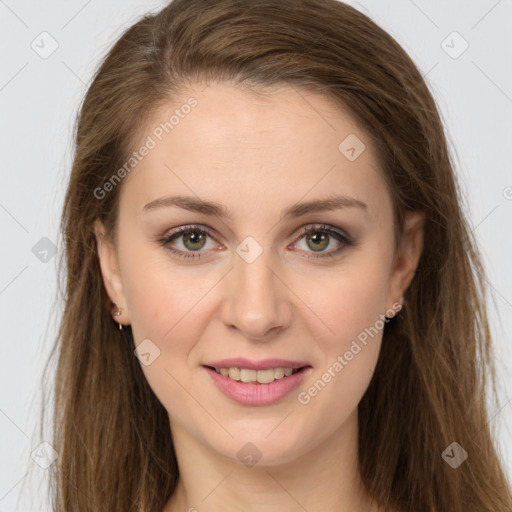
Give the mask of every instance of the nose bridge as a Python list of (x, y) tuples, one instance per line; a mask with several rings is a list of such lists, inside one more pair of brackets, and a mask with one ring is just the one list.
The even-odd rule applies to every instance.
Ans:
[(291, 317), (291, 312), (287, 303), (286, 295), (283, 291), (283, 285), (275, 275), (272, 267), (276, 265), (270, 248), (265, 248), (252, 237), (247, 237), (237, 246), (234, 261), (234, 268), (230, 277), (235, 284), (230, 288), (229, 296), (225, 298), (227, 310), (224, 320), (226, 324), (237, 327), (248, 337), (260, 338), (265, 336), (267, 332), (276, 327), (281, 327), (287, 325)]

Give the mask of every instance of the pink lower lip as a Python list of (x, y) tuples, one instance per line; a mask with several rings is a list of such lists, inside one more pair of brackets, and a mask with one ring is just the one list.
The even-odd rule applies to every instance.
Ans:
[(269, 405), (277, 402), (283, 398), (300, 385), (304, 378), (313, 368), (307, 367), (301, 371), (268, 384), (252, 384), (236, 381), (220, 374), (208, 367), (204, 367), (208, 372), (219, 389), (228, 397), (241, 404), (254, 406)]

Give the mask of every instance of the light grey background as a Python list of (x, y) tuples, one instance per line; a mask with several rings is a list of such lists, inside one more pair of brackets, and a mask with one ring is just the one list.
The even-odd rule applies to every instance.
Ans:
[[(0, 0), (1, 65), (0, 70), (1, 151), (0, 212), (1, 231), (0, 310), (2, 331), (0, 365), (0, 512), (48, 510), (43, 490), (47, 471), (32, 461), (31, 454), (44, 439), (39, 439), (38, 428), (42, 368), (55, 335), (60, 306), (55, 304), (57, 258), (51, 252), (52, 244), (62, 251), (58, 222), (72, 155), (71, 135), (75, 114), (99, 60), (125, 28), (145, 12), (159, 9), (165, 2), (125, 0), (49, 0), (42, 2), (23, 0)], [(509, 269), (511, 249), (512, 177), (509, 153), (512, 139), (512, 1), (364, 0), (350, 3), (366, 13), (398, 40), (424, 73), (441, 110), (467, 200), (467, 210), (482, 251), (494, 300), (489, 304), (501, 389), (499, 406), (490, 406), (490, 422), (508, 474), (512, 478), (512, 278)], [(50, 56), (52, 45), (59, 45)]]

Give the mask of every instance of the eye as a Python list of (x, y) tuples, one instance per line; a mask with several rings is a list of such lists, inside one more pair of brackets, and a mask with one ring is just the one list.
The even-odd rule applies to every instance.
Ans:
[[(304, 256), (311, 259), (321, 258), (334, 257), (342, 252), (347, 247), (355, 244), (347, 235), (328, 225), (316, 225), (311, 227), (302, 228), (299, 234), (301, 235), (299, 241), (304, 240), (305, 252), (312, 252), (307, 249), (312, 249), (313, 254)], [(330, 246), (333, 241), (335, 248), (329, 251), (324, 251)], [(292, 246), (297, 246), (299, 242), (295, 242)]]
[[(297, 247), (300, 241), (304, 240), (305, 248), (300, 249), (307, 253), (311, 252), (314, 253), (303, 257), (310, 259), (333, 257), (339, 254), (348, 246), (353, 246), (354, 242), (345, 234), (330, 226), (326, 225), (315, 225), (307, 227), (301, 229), (299, 233), (300, 237), (298, 241), (293, 243), (291, 247)], [(215, 239), (213, 233), (210, 229), (203, 226), (195, 225), (189, 225), (178, 228), (172, 232), (158, 239), (158, 242), (167, 249), (181, 258), (186, 259), (194, 258), (199, 260), (203, 249), (210, 250), (219, 246), (207, 247), (207, 238)], [(337, 246), (329, 251), (325, 251), (332, 243), (333, 241)], [(176, 240), (180, 241), (181, 248), (176, 248), (173, 244)]]
[[(159, 239), (158, 242), (179, 257), (184, 258), (192, 258), (199, 259), (201, 256), (200, 251), (205, 248), (208, 249), (206, 241), (208, 237), (213, 238), (213, 233), (205, 227), (193, 225), (181, 227)], [(171, 242), (176, 240), (181, 240), (182, 249), (177, 249), (172, 246)]]

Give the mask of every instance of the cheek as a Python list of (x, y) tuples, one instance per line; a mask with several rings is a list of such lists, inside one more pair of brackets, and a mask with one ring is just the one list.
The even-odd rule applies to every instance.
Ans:
[(146, 365), (141, 362), (141, 368), (150, 386), (162, 405), (176, 417), (187, 417), (187, 411), (194, 408), (194, 403), (184, 390), (190, 387), (190, 372), (194, 370), (190, 354), (201, 335), (207, 314), (204, 308), (207, 303), (208, 292), (218, 279), (213, 276), (201, 278), (190, 272), (180, 272), (163, 258), (157, 260), (154, 255), (140, 253), (131, 252), (124, 260), (124, 269), (126, 277), (124, 288), (135, 346), (150, 340), (151, 363)]
[(384, 259), (362, 255), (354, 258), (344, 267), (306, 279), (297, 280), (293, 288), (305, 306), (303, 318), (309, 318), (309, 329), (326, 355), (348, 350), (353, 339), (382, 320), (386, 309), (386, 304), (388, 281), (388, 262)]
[(346, 265), (343, 269), (315, 281), (315, 288), (302, 286), (298, 292), (314, 315), (309, 314), (304, 317), (310, 318), (308, 329), (315, 341), (314, 346), (319, 352), (321, 362), (313, 376), (301, 389), (302, 394), (297, 400), (312, 414), (320, 414), (325, 406), (332, 411), (332, 416), (326, 420), (332, 428), (341, 423), (356, 407), (365, 392), (372, 377), (379, 355), (385, 316), (389, 261), (385, 258), (373, 256), (378, 252), (367, 251)]
[(208, 314), (204, 309), (208, 303), (208, 298), (220, 277), (216, 272), (200, 271), (198, 267), (185, 269), (181, 269), (160, 254), (155, 257), (155, 253), (142, 250), (138, 252), (131, 252), (124, 262), (124, 270), (126, 277), (124, 288), (134, 339), (136, 344), (147, 338), (154, 342), (162, 353), (169, 353), (171, 361), (179, 361), (179, 366), (184, 367), (184, 360), (199, 338), (207, 320)]
[[(325, 328), (319, 329), (315, 337), (315, 344), (321, 355), (321, 362), (312, 376), (298, 391), (297, 400), (308, 417), (322, 418), (322, 428), (329, 432), (333, 432), (353, 414), (367, 389), (373, 375), (380, 351), (384, 321), (384, 302), (385, 298), (380, 281), (368, 281), (358, 278), (356, 283), (351, 279), (343, 280), (343, 290), (331, 289), (323, 301), (318, 302), (322, 304), (321, 317), (334, 333), (333, 334)], [(326, 409), (330, 414), (325, 414)]]

